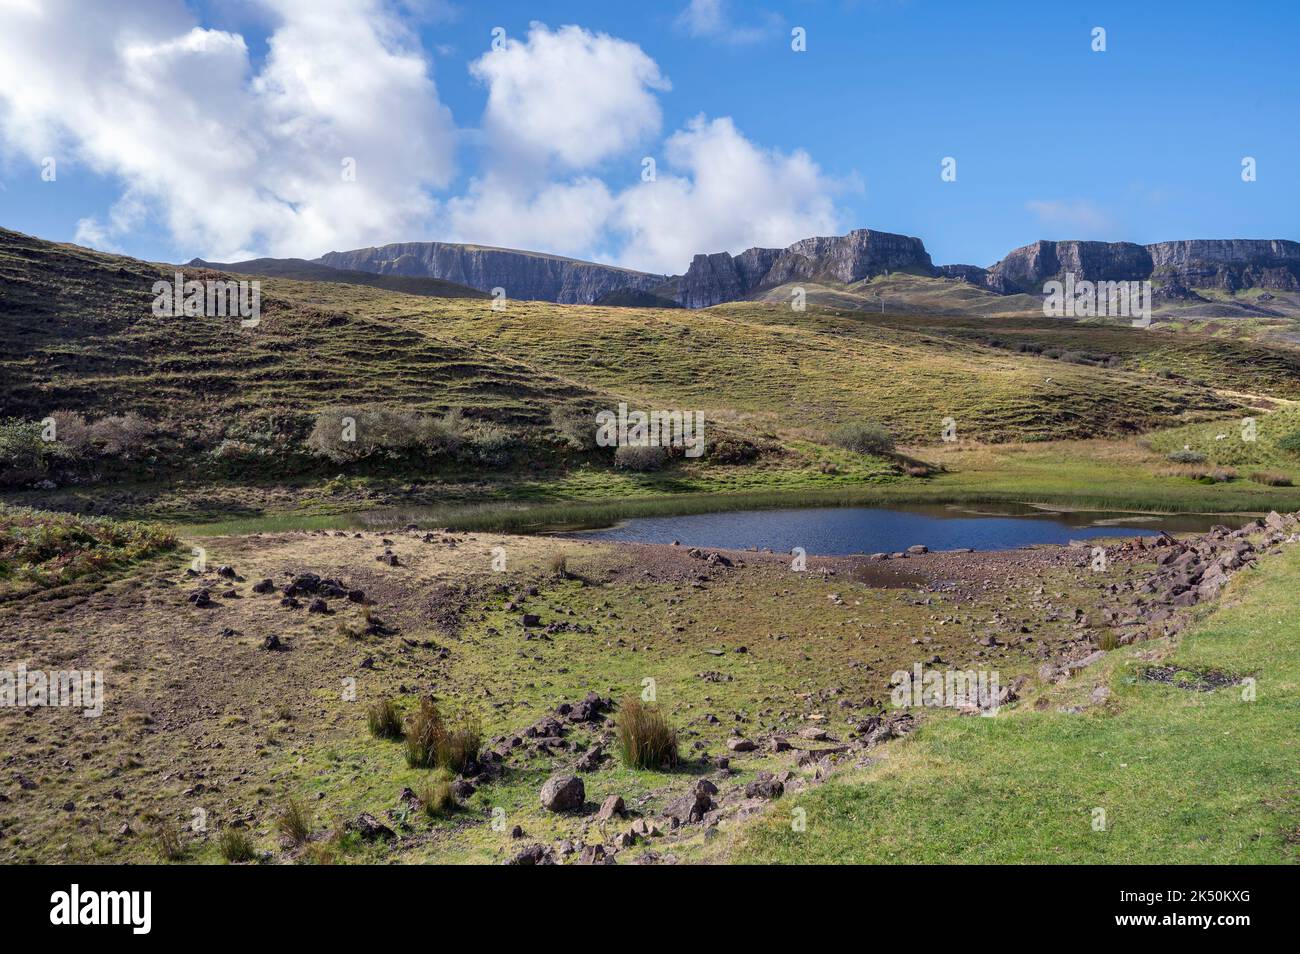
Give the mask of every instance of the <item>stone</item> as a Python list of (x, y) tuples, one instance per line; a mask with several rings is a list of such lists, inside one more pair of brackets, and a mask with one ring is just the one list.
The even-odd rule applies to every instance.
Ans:
[(754, 751), (757, 747), (755, 743), (749, 739), (741, 737), (735, 737), (727, 739), (727, 746), (730, 751), (735, 752), (747, 752)]
[(364, 841), (387, 840), (394, 840), (396, 836), (393, 830), (379, 822), (374, 816), (367, 813), (361, 813), (353, 823), (352, 827)]
[(616, 815), (621, 816), (625, 813), (625, 804), (622, 797), (616, 794), (612, 794), (606, 797), (596, 815), (597, 820), (602, 821), (608, 821)]
[(784, 784), (769, 773), (764, 772), (759, 774), (757, 778), (746, 786), (745, 791), (746, 796), (750, 798), (756, 798), (773, 799), (781, 797), (784, 793)]
[(581, 810), (585, 802), (585, 788), (582, 780), (575, 775), (558, 774), (547, 780), (542, 787), (540, 793), (540, 800), (543, 807), (552, 812), (575, 812)]

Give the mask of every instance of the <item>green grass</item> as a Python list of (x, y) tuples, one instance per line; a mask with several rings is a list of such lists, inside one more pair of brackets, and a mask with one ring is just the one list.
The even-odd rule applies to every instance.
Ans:
[[(1021, 709), (990, 718), (938, 718), (893, 748), (879, 765), (845, 774), (804, 795), (743, 834), (730, 857), (744, 863), (1134, 863), (1175, 864), (1296, 862), (1300, 820), (1296, 767), (1300, 705), (1300, 553), (1293, 549), (1246, 576), (1229, 591), (1230, 604), (1212, 614), (1171, 655), (1174, 663), (1189, 668), (1214, 667), (1257, 679), (1256, 701), (1244, 701), (1241, 686), (1204, 694), (1134, 679), (1149, 643), (1111, 655), (1099, 670), (1086, 670), (1057, 704), (1075, 700), (1096, 682), (1108, 683), (1115, 692), (1109, 705), (1079, 714)], [(807, 831), (792, 831), (790, 810), (796, 807), (806, 811)], [(1093, 830), (1094, 809), (1105, 810), (1105, 831)]]

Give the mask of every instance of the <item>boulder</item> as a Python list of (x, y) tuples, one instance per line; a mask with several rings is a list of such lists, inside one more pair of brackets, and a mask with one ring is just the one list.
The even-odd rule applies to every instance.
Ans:
[(581, 810), (585, 802), (585, 788), (582, 780), (575, 775), (565, 774), (558, 774), (547, 780), (542, 787), (540, 793), (540, 800), (543, 807), (552, 812), (575, 812)]

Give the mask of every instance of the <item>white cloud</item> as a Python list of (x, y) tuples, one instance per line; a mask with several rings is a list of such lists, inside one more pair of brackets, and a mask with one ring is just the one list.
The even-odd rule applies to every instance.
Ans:
[(512, 154), (517, 162), (546, 164), (553, 161), (570, 169), (583, 169), (620, 153), (659, 131), (662, 113), (654, 93), (671, 88), (655, 62), (638, 45), (571, 25), (553, 31), (539, 23), (532, 23), (526, 41), (508, 38), (500, 49), (488, 51), (470, 65), (471, 73), (490, 88), (483, 126), (494, 148)]
[[(80, 164), (122, 184), (120, 196), (106, 213), (79, 221), (77, 239), (102, 248), (128, 250), (146, 230), (170, 231), (178, 260), (196, 254), (221, 261), (260, 255), (312, 257), (328, 250), (427, 238), (515, 247), (608, 261), (656, 272), (682, 272), (696, 253), (782, 245), (841, 225), (833, 202), (838, 186), (804, 152), (767, 150), (747, 139), (729, 118), (696, 118), (655, 148), (662, 121), (657, 95), (670, 87), (656, 63), (638, 45), (573, 26), (532, 25), (527, 37), (480, 56), (469, 68), (488, 88), (477, 168), (462, 194), (438, 200), (452, 180), (458, 131), (438, 95), (419, 45), (385, 0), (258, 0), (269, 21), (266, 59), (256, 71), (242, 35), (199, 26), (182, 0), (89, 5), (72, 0), (0, 0), (6, 19), (0, 35), (0, 136), (8, 147), (35, 161), (50, 155), (59, 160), (60, 182)], [(638, 175), (646, 151), (659, 158), (658, 180), (613, 189), (596, 174), (623, 160), (626, 180)], [(356, 182), (340, 175), (345, 156), (356, 161)]]
[[(256, 253), (308, 256), (336, 247), (354, 247), (423, 228), (436, 208), (427, 187), (445, 185), (453, 172), (454, 128), (428, 74), (428, 64), (402, 25), (378, 0), (263, 0), (275, 19), (264, 67), (254, 76), (242, 36), (197, 26), (181, 0), (158, 0), (116, 5), (47, 0), (39, 5), (9, 5), (0, 41), (0, 127), (9, 145), (35, 159), (49, 154), (122, 179), (126, 194), (104, 222), (83, 219), (78, 234), (104, 245), (123, 240), (147, 210), (167, 226), (178, 248), (218, 259)], [(356, 160), (356, 181), (343, 181), (343, 158)]]
[(620, 194), (614, 226), (627, 236), (619, 257), (622, 264), (655, 272), (683, 272), (695, 253), (723, 251), (738, 252), (752, 246), (782, 247), (807, 236), (834, 233), (841, 225), (832, 197), (842, 186), (827, 177), (803, 150), (788, 154), (762, 149), (744, 137), (728, 117), (709, 120), (699, 115), (671, 137), (666, 144), (667, 164), (682, 174), (658, 174), (655, 182), (642, 182)]
[(570, 182), (550, 182), (537, 189), (491, 173), (472, 181), (467, 195), (449, 200), (447, 208), (451, 230), (450, 240), (574, 256), (590, 256), (602, 240), (610, 217), (615, 209), (614, 200), (603, 181), (590, 177), (581, 177)]
[[(690, 0), (688, 6), (681, 11), (676, 20), (677, 26), (693, 37), (709, 39), (736, 45), (755, 42), (775, 31), (758, 26), (737, 24), (732, 17), (726, 0)], [(780, 18), (769, 14), (764, 17), (773, 29), (780, 24)]]
[(1110, 234), (1113, 225), (1110, 215), (1089, 200), (1076, 199), (1072, 200), (1031, 200), (1026, 203), (1026, 208), (1037, 216), (1041, 224), (1051, 229), (1064, 230), (1056, 237), (1067, 238), (1089, 238)]

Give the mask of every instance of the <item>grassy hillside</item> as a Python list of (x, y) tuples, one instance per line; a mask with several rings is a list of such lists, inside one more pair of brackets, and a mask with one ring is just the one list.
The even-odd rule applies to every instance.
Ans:
[[(1112, 655), (1099, 670), (1087, 669), (1066, 684), (995, 718), (937, 718), (868, 769), (854, 771), (794, 800), (740, 838), (727, 857), (745, 863), (1100, 863), (1201, 864), (1296, 862), (1300, 814), (1295, 769), (1300, 678), (1300, 554), (1293, 549), (1268, 562), (1229, 592), (1229, 601), (1175, 648), (1149, 643)], [(1246, 702), (1239, 684), (1204, 693), (1136, 677), (1151, 659), (1191, 671), (1215, 669), (1256, 679), (1256, 699)], [(806, 811), (807, 831), (791, 831), (791, 810)], [(1096, 686), (1110, 689), (1105, 703), (1089, 702)], [(1094, 830), (1094, 810), (1105, 811), (1105, 831)]]

